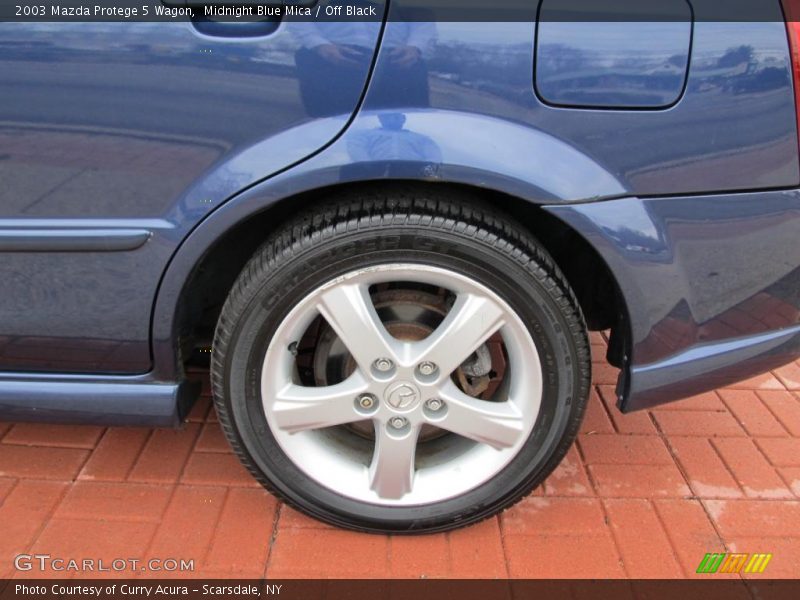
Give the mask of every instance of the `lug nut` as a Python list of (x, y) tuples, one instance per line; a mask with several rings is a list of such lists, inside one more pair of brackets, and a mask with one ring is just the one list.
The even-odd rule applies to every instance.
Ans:
[(419, 372), (423, 375), (430, 375), (434, 373), (437, 369), (437, 367), (434, 363), (429, 361), (426, 361), (419, 364), (418, 368)]
[(380, 372), (386, 372), (390, 371), (393, 367), (393, 363), (390, 359), (386, 358), (380, 358), (374, 361), (373, 365), (376, 370)]
[(376, 403), (375, 397), (369, 394), (363, 394), (358, 399), (358, 404), (361, 408), (366, 409), (370, 409), (374, 407)]
[(434, 412), (438, 411), (442, 409), (444, 405), (443, 401), (437, 398), (432, 398), (426, 401), (425, 405), (429, 410)]
[(407, 423), (406, 419), (402, 417), (394, 417), (389, 420), (389, 425), (393, 428), (398, 430), (404, 428)]

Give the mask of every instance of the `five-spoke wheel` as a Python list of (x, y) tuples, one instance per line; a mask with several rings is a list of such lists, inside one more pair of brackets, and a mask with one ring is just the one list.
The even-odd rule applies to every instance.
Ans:
[(523, 497), (553, 470), (574, 440), (588, 395), (590, 368), (587, 333), (578, 305), (561, 273), (541, 246), (512, 220), (470, 196), (410, 187), (387, 187), (361, 199), (345, 193), (278, 228), (242, 271), (224, 306), (217, 325), (212, 356), (212, 386), (219, 420), (236, 454), (259, 481), (281, 499), (315, 518), (358, 530), (406, 533), (446, 530), (486, 518)]
[[(529, 436), (537, 417), (541, 394), (541, 367), (533, 339), (517, 315), (497, 294), (467, 276), (440, 268), (410, 264), (391, 264), (355, 270), (320, 286), (298, 303), (278, 328), (265, 357), (261, 385), (265, 414), (272, 431), (284, 451), (306, 474), (338, 493), (372, 503), (410, 505), (444, 500), (482, 484), (505, 466)], [(423, 286), (451, 299), (449, 309), (430, 334), (419, 340), (400, 340), (389, 332), (374, 305), (369, 291), (385, 286), (405, 290)], [(352, 358), (355, 368), (341, 381), (325, 386), (304, 385), (300, 380), (293, 350), (319, 316), (331, 327)], [(485, 347), (487, 341), (495, 335), (505, 372), (497, 378), (498, 365), (488, 364), (484, 369), (495, 374), (495, 392), (489, 400), (471, 395), (460, 385), (457, 370)], [(368, 419), (374, 426), (374, 447), (355, 449), (352, 441), (323, 430)], [(454, 439), (420, 442), (419, 434), (425, 424), (450, 433)]]

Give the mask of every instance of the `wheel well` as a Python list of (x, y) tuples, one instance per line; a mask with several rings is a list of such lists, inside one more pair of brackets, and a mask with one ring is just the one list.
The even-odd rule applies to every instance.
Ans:
[[(268, 235), (298, 212), (321, 202), (346, 186), (333, 186), (287, 198), (256, 214), (230, 230), (207, 251), (196, 266), (183, 289), (179, 303), (179, 346), (184, 362), (203, 364), (207, 362), (215, 326), (225, 300), (235, 280), (247, 262)], [(477, 193), (487, 202), (507, 214), (539, 240), (551, 255), (571, 285), (583, 312), (589, 329), (595, 331), (612, 330), (607, 360), (616, 366), (622, 366), (628, 353), (629, 327), (627, 312), (616, 282), (603, 260), (593, 248), (570, 227), (534, 203), (495, 191), (449, 183), (419, 183), (420, 187), (448, 185), (452, 189), (470, 190), (472, 197)], [(349, 190), (360, 187), (374, 191), (376, 185), (391, 185), (390, 181), (346, 185)]]

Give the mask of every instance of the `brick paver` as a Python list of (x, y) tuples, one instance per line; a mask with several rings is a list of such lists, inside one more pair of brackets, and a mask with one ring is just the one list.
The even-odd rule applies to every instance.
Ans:
[(592, 334), (592, 354), (595, 361), (595, 381), (582, 431), (566, 458), (538, 491), (497, 517), (455, 532), (416, 537), (367, 535), (344, 531), (315, 521), (286, 506), (258, 486), (233, 455), (219, 427), (205, 384), (204, 393), (180, 431), (0, 423), (0, 576), (31, 576), (13, 571), (12, 559), (18, 553), (40, 552), (67, 558), (172, 558), (194, 560), (196, 576), (221, 577), (632, 577), (696, 577), (695, 569), (706, 552), (772, 552), (774, 556), (764, 576), (793, 577), (800, 575), (800, 363), (796, 362), (762, 376), (676, 403), (629, 415), (618, 413), (614, 391), (615, 370), (604, 363), (604, 337)]

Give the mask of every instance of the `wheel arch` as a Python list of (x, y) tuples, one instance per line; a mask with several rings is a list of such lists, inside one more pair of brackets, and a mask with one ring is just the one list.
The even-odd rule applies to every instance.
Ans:
[(389, 190), (394, 186), (415, 187), (421, 190), (440, 190), (459, 191), (482, 201), (507, 214), (542, 243), (564, 274), (576, 295), (590, 330), (612, 330), (608, 360), (617, 366), (624, 366), (630, 335), (627, 309), (613, 274), (597, 251), (573, 228), (542, 208), (542, 204), (500, 190), (453, 182), (432, 182), (382, 179), (330, 185), (280, 197), (262, 197), (262, 203), (248, 203), (248, 210), (219, 210), (228, 213), (224, 217), (207, 219), (187, 239), (173, 258), (161, 282), (155, 305), (152, 326), (154, 373), (158, 379), (173, 380), (182, 378), (184, 364), (195, 343), (210, 343), (215, 323), (227, 295), (243, 267), (269, 234), (275, 231), (294, 215), (343, 191), (362, 189), (371, 193), (381, 189)]

